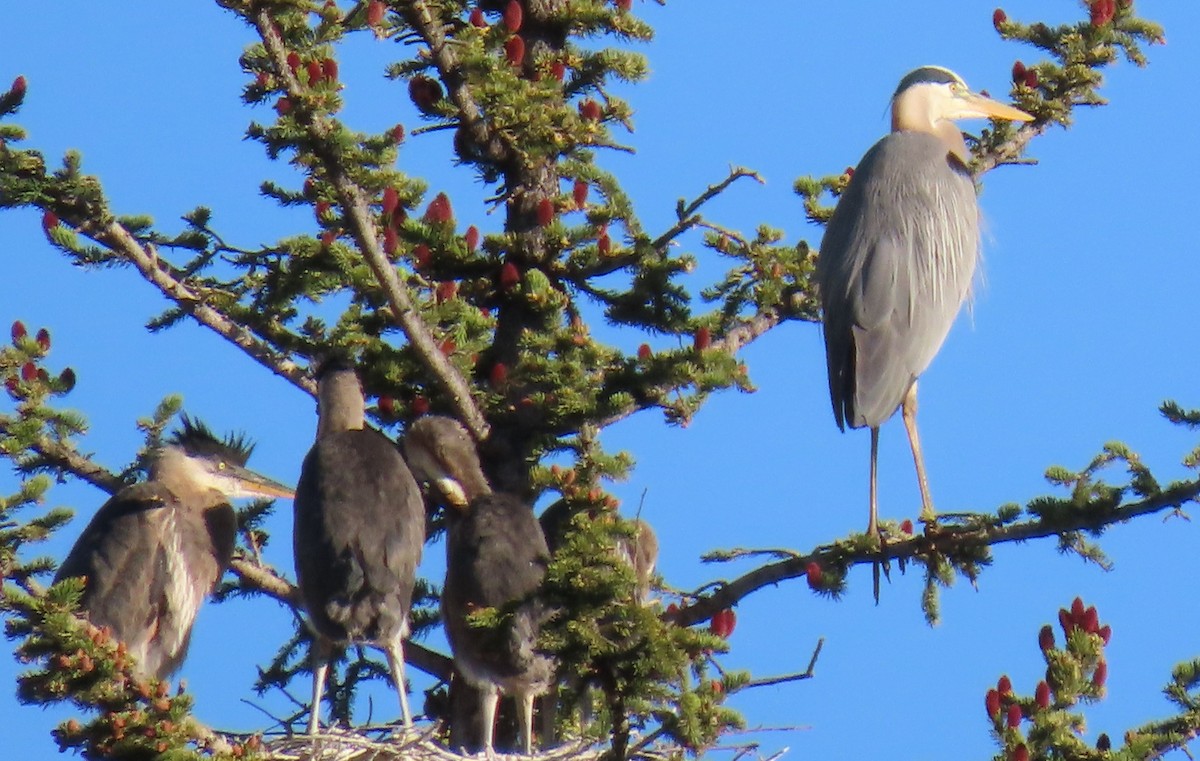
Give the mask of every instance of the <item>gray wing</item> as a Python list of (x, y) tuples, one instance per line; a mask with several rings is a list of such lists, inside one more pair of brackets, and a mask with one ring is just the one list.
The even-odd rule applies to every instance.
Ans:
[(826, 229), (817, 265), (817, 280), (824, 311), (824, 328), (831, 399), (839, 427), (878, 426), (893, 414), (914, 381), (928, 366), (942, 344), (968, 292), (979, 255), (977, 200), (969, 173), (935, 136), (913, 132), (895, 132), (882, 139), (864, 156)]
[[(496, 493), (473, 500), (468, 516), (451, 519), (447, 544), (447, 574), (443, 597), (443, 616), (456, 661), (466, 677), (477, 683), (486, 679), (512, 688), (519, 684), (540, 686), (547, 682), (554, 669), (549, 658), (534, 649), (546, 611), (537, 594), (550, 558), (543, 531), (528, 505), (509, 495)], [(516, 605), (508, 625), (495, 632), (470, 627), (465, 618), (473, 608), (503, 607)]]
[(298, 582), (313, 624), (319, 633), (336, 642), (365, 641), (384, 643), (407, 634), (407, 623), (415, 575), (424, 540), (425, 518), (424, 507), (417, 484), (392, 441), (372, 428), (328, 434), (315, 444), (304, 461), (294, 503), (295, 512), (294, 547)]
[(94, 516), (58, 570), (55, 581), (71, 577), (84, 577), (87, 581), (80, 606), (94, 625), (110, 627), (115, 637), (125, 643), (147, 672), (159, 672), (159, 657), (150, 652), (151, 643), (168, 608), (164, 552), (160, 527), (162, 513), (173, 509), (176, 499), (168, 490), (153, 484), (139, 484), (124, 489), (105, 503)]

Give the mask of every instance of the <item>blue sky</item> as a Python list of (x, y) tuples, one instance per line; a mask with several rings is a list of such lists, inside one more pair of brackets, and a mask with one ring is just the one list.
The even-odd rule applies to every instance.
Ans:
[[(1160, 419), (1156, 406), (1167, 397), (1200, 407), (1193, 292), (1200, 277), (1194, 234), (1197, 106), (1191, 95), (1200, 62), (1200, 5), (1138, 0), (1144, 15), (1165, 24), (1168, 46), (1151, 48), (1149, 69), (1119, 63), (1107, 73), (1109, 108), (1079, 111), (1071, 131), (1054, 130), (1031, 145), (1039, 166), (1005, 168), (987, 175), (982, 201), (986, 219), (984, 279), (922, 383), (921, 427), (935, 504), (943, 511), (987, 510), (1048, 492), (1043, 471), (1053, 463), (1080, 469), (1109, 439), (1125, 440), (1165, 480), (1188, 476), (1179, 461), (1196, 439)], [(850, 593), (838, 604), (813, 596), (801, 581), (762, 591), (742, 602), (726, 665), (763, 676), (801, 671), (818, 637), (826, 643), (813, 680), (747, 691), (730, 699), (754, 727), (788, 728), (751, 736), (768, 752), (788, 746), (793, 758), (963, 759), (992, 756), (983, 696), (1002, 672), (1029, 694), (1043, 671), (1036, 630), (1079, 594), (1113, 627), (1108, 700), (1088, 709), (1088, 737), (1122, 731), (1170, 710), (1159, 692), (1175, 662), (1200, 654), (1200, 613), (1189, 590), (1200, 527), (1155, 517), (1109, 531), (1102, 543), (1116, 564), (1110, 573), (1057, 554), (1051, 541), (1002, 547), (975, 590), (963, 582), (943, 594), (941, 626), (922, 623), (919, 576), (895, 574), (874, 605), (867, 568), (852, 572)], [(623, 90), (635, 109), (637, 157), (606, 156), (605, 164), (621, 173), (650, 231), (668, 226), (677, 197), (693, 197), (737, 163), (761, 171), (767, 185), (740, 184), (709, 207), (713, 220), (747, 231), (762, 221), (785, 230), (788, 240), (820, 240), (790, 188), (794, 177), (851, 166), (888, 127), (887, 100), (901, 75), (922, 63), (949, 65), (975, 87), (1003, 95), (1013, 60), (1036, 61), (1035, 51), (999, 41), (991, 26), (992, 5), (951, 0), (855, 4), (694, 1), (635, 5), (657, 28), (647, 83)], [(97, 8), (88, 3), (9, 3), (0, 82), (25, 74), (30, 91), (19, 121), (53, 162), (69, 147), (82, 151), (85, 171), (99, 175), (117, 213), (151, 213), (165, 232), (179, 230), (178, 217), (200, 203), (215, 209), (214, 224), (229, 241), (251, 247), (312, 226), (309, 212), (278, 209), (256, 193), (262, 178), (300, 182), (241, 136), (248, 120), (272, 117), (240, 106), (238, 58), (248, 31), (213, 4), (138, 1)], [(829, 409), (819, 328), (796, 324), (777, 329), (744, 351), (758, 394), (718, 396), (687, 429), (668, 428), (652, 413), (625, 421), (605, 434), (608, 445), (632, 451), (639, 467), (615, 492), (656, 526), (663, 541), (661, 567), (671, 585), (688, 589), (750, 568), (704, 566), (698, 555), (717, 547), (789, 547), (804, 551), (865, 527), (868, 434), (838, 432)], [(141, 440), (132, 423), (167, 393), (183, 393), (187, 408), (219, 429), (241, 428), (259, 442), (251, 465), (279, 479), (294, 481), (315, 425), (312, 401), (194, 324), (151, 336), (141, 327), (164, 303), (131, 272), (74, 270), (44, 242), (37, 212), (0, 213), (0, 325), (18, 319), (53, 332), (51, 367), (73, 366), (80, 380), (70, 403), (89, 414), (91, 433), (81, 447), (112, 468), (127, 464)], [(267, 662), (290, 625), (271, 603), (237, 602), (202, 610), (185, 676), (196, 693), (198, 717), (218, 727), (245, 730), (262, 722), (242, 698), (281, 713), (279, 698), (252, 696), (253, 666)], [(417, 122), (402, 86), (378, 76), (393, 48), (363, 38), (342, 59), (349, 122), (364, 131)], [(467, 172), (446, 170), (447, 137), (437, 134), (410, 142), (400, 166), (452, 195), (460, 224), (496, 225), (471, 202), (486, 194)], [(64, 714), (18, 706), (12, 693), (17, 664), (0, 656), (0, 745), (24, 758), (55, 755), (48, 731)], [(902, 425), (885, 425), (881, 447), (880, 511), (885, 518), (916, 517), (920, 502)], [(48, 550), (61, 558), (102, 494), (69, 483), (52, 491), (51, 503), (75, 506), (81, 516)], [(1003, 4), (1015, 19), (1075, 20), (1077, 2), (1020, 0)], [(281, 502), (268, 557), (290, 573), (290, 505)], [(378, 718), (393, 718), (396, 697), (384, 690), (373, 696)], [(16, 480), (0, 472), (0, 493), (12, 492)]]

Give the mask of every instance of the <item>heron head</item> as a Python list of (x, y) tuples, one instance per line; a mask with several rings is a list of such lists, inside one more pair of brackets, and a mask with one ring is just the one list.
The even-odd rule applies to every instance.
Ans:
[(892, 98), (892, 130), (910, 130), (934, 132), (939, 122), (973, 118), (994, 118), (1025, 122), (1032, 121), (1034, 117), (1021, 110), (972, 91), (961, 77), (949, 69), (936, 66), (923, 66), (908, 73), (901, 80)]
[(204, 423), (184, 415), (181, 427), (168, 438), (155, 466), (159, 476), (175, 477), (186, 481), (196, 487), (217, 491), (229, 498), (258, 497), (279, 497), (290, 498), (295, 495), (293, 489), (246, 468), (246, 462), (254, 446), (241, 434), (232, 434), (219, 439)]
[(431, 415), (420, 418), (410, 426), (404, 437), (403, 446), (406, 460), (416, 479), (433, 487), (448, 504), (461, 509), (468, 507), (472, 499), (490, 493), (491, 489), (482, 471), (474, 441), (460, 423), (448, 417)]

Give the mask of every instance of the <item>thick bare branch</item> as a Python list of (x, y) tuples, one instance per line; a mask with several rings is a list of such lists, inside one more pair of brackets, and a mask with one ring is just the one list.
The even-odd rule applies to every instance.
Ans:
[(115, 221), (102, 225), (84, 219), (80, 224), (79, 231), (108, 248), (134, 266), (143, 277), (169, 299), (199, 322), (240, 348), (266, 368), (310, 394), (315, 394), (315, 385), (300, 366), (259, 338), (250, 330), (204, 302), (203, 298), (161, 266), (153, 247), (139, 243), (123, 226)]
[[(460, 419), (477, 440), (485, 440), (489, 432), (488, 423), (472, 396), (469, 384), (440, 350), (438, 344), (428, 326), (420, 316), (406, 286), (401, 282), (392, 263), (387, 259), (380, 242), (380, 236), (370, 212), (368, 196), (340, 162), (332, 145), (331, 127), (325, 120), (314, 118), (306, 120), (305, 126), (318, 145), (325, 149), (318, 152), (332, 185), (336, 189), (346, 217), (364, 259), (376, 277), (386, 296), (395, 322), (404, 333), (417, 356), (451, 400)], [(287, 51), (268, 9), (264, 7), (258, 10), (253, 20), (266, 48), (287, 85), (288, 93), (298, 98), (303, 94), (303, 87), (287, 63)]]

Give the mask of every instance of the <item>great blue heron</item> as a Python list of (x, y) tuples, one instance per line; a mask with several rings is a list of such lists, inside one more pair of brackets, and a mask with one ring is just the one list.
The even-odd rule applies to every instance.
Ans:
[(315, 635), (312, 703), (308, 732), (317, 732), (320, 704), (331, 649), (351, 643), (372, 643), (384, 650), (399, 698), (404, 725), (411, 726), (412, 720), (405, 687), (403, 640), (409, 632), (409, 615), (415, 575), (425, 537), (425, 512), (419, 488), (393, 441), (365, 424), (363, 394), (354, 368), (336, 359), (326, 362), (318, 371), (318, 420), (316, 440), (303, 463), (294, 504), (294, 551), (298, 583)]
[(970, 91), (959, 75), (941, 67), (925, 66), (905, 75), (892, 98), (892, 131), (869, 150), (855, 170), (830, 219), (820, 249), (816, 272), (823, 309), (829, 385), (835, 417), (840, 428), (871, 427), (869, 534), (878, 536), (876, 478), (879, 427), (901, 406), (916, 468), (922, 501), (921, 521), (935, 520), (917, 429), (917, 379), (938, 352), (969, 290), (979, 254), (979, 210), (965, 142), (954, 119), (989, 117), (1020, 121), (1033, 120), (1029, 114)]
[[(485, 753), (493, 754), (494, 725), (500, 692), (517, 698), (520, 740), (527, 755), (532, 749), (532, 715), (534, 698), (548, 690), (555, 674), (554, 660), (535, 649), (545, 609), (536, 596), (550, 558), (544, 535), (529, 505), (511, 495), (493, 492), (483, 473), (473, 441), (460, 423), (445, 417), (429, 416), (418, 419), (403, 437), (406, 457), (419, 479), (430, 484), (447, 504), (447, 572), (442, 597), (443, 620), (459, 674), (482, 693), (482, 733)], [(470, 612), (484, 608), (502, 609), (507, 617), (498, 631), (470, 625)]]
[(85, 577), (81, 607), (94, 625), (110, 627), (113, 636), (124, 643), (143, 674), (161, 679), (176, 671), (184, 660), (197, 610), (230, 564), (236, 536), (236, 520), (229, 498), (258, 496), (291, 497), (293, 490), (243, 467), (253, 447), (241, 437), (216, 438), (202, 423), (183, 417), (182, 426), (149, 458), (149, 480), (121, 489), (98, 510), (62, 564), (55, 578)]

